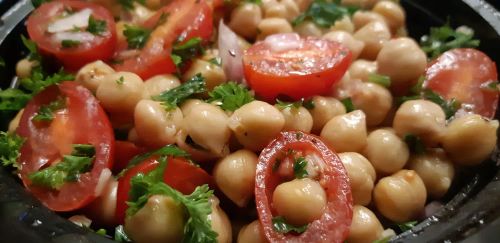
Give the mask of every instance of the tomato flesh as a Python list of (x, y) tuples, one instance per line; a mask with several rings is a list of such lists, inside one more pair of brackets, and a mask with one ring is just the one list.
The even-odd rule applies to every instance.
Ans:
[[(113, 163), (114, 145), (114, 134), (110, 123), (104, 111), (90, 91), (74, 82), (67, 81), (57, 86), (51, 86), (33, 98), (26, 107), (20, 121), (17, 133), (27, 139), (21, 150), (21, 155), (19, 159), (21, 178), (24, 184), (41, 202), (54, 211), (69, 211), (81, 208), (96, 198), (96, 188), (100, 177), (103, 170), (111, 168)], [(96, 152), (91, 171), (81, 174), (78, 181), (65, 183), (60, 190), (53, 190), (33, 185), (29, 179), (29, 175), (60, 160), (62, 156), (71, 153), (71, 144), (90, 144), (94, 146)], [(42, 105), (46, 105), (62, 95), (66, 98), (66, 107), (63, 113), (58, 113), (50, 124), (42, 124), (31, 121)]]
[[(197, 37), (207, 40), (211, 37), (213, 29), (213, 24), (212, 19), (213, 15), (213, 11), (210, 5), (205, 0), (176, 0), (160, 10), (143, 24), (143, 28), (154, 29), (145, 45), (137, 56), (128, 58), (113, 66), (118, 71), (127, 71), (137, 73), (142, 79), (147, 79), (156, 75), (176, 72), (177, 68), (171, 58), (172, 45), (180, 39), (187, 41), (192, 38)], [(119, 54), (127, 49), (127, 43), (121, 43), (115, 56), (119, 56)], [(158, 24), (162, 15), (167, 16), (164, 23)]]
[(499, 94), (498, 90), (489, 90), (484, 88), (491, 82), (497, 82), (498, 78), (496, 66), (494, 62), (484, 53), (475, 49), (454, 49), (444, 53), (429, 65), (426, 71), (426, 81), (424, 86), (438, 93), (447, 99), (455, 98), (467, 109), (475, 113), (492, 119), (495, 115), (498, 104)]
[(119, 173), (128, 166), (128, 164), (132, 158), (144, 152), (146, 152), (144, 148), (139, 147), (133, 143), (132, 142), (115, 140), (115, 150), (116, 150), (113, 167), (112, 170), (114, 174), (118, 174)]
[(342, 78), (351, 63), (351, 52), (347, 48), (336, 42), (310, 37), (300, 39), (300, 46), (283, 50), (275, 50), (268, 41), (257, 42), (245, 52), (243, 59), (244, 67), (244, 75), (250, 87), (255, 91), (257, 95), (266, 100), (273, 102), (275, 98), (281, 95), (293, 98), (294, 100), (329, 93), (333, 84)]
[[(31, 14), (27, 21), (27, 28), (29, 36), (37, 45), (41, 53), (50, 56), (54, 56), (67, 70), (76, 71), (81, 67), (88, 63), (98, 60), (109, 60), (113, 55), (116, 43), (116, 29), (114, 19), (111, 13), (105, 8), (99, 5), (82, 1), (51, 1), (53, 2), (44, 3)], [(106, 30), (98, 35), (88, 34), (93, 37), (92, 40), (88, 40), (83, 41), (75, 47), (67, 48), (63, 47), (61, 42), (56, 42), (53, 37), (56, 36), (47, 31), (49, 24), (60, 16), (69, 9), (75, 12), (85, 9), (91, 9), (93, 18), (97, 21), (106, 21)]]
[[(212, 179), (210, 175), (202, 169), (194, 165), (183, 158), (169, 158), (167, 162), (167, 167), (164, 173), (164, 182), (173, 188), (184, 194), (190, 194), (199, 186), (206, 184), (210, 184)], [(132, 177), (140, 173), (146, 173), (151, 171), (156, 168), (159, 164), (156, 157), (151, 157), (145, 160), (128, 170), (119, 180), (117, 196), (116, 216), (118, 222), (123, 223), (125, 219), (125, 214), (128, 207), (125, 202), (128, 201), (129, 193), (131, 185), (130, 184)]]
[[(263, 228), (266, 238), (271, 242), (342, 242), (347, 238), (352, 218), (352, 199), (350, 186), (347, 174), (339, 157), (326, 146), (318, 137), (300, 132), (283, 132), (265, 148), (260, 155), (256, 173), (255, 190), (256, 203), (260, 222)], [(277, 172), (272, 170), (276, 159), (291, 148), (296, 151), (313, 152), (319, 155), (326, 165), (322, 171), (320, 171), (319, 181), (326, 193), (327, 197), (327, 205), (324, 213), (322, 217), (310, 223), (306, 231), (300, 235), (284, 234), (279, 233), (273, 229), (272, 219), (275, 215), (275, 211), (272, 206), (272, 196), (275, 189), (283, 179)]]

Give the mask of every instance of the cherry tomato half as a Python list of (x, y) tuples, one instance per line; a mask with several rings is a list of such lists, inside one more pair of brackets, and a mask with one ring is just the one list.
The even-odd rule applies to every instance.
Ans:
[[(21, 179), (26, 187), (44, 204), (49, 208), (55, 211), (69, 211), (81, 208), (96, 198), (96, 188), (100, 177), (103, 170), (111, 168), (114, 151), (114, 136), (112, 127), (104, 111), (90, 91), (74, 82), (67, 81), (57, 86), (51, 86), (33, 98), (27, 105), (21, 118), (17, 132), (20, 136), (25, 137), (26, 141), (21, 149), (21, 155), (19, 159)], [(52, 190), (37, 186), (31, 184), (28, 175), (54, 163), (61, 159), (63, 155), (71, 154), (72, 144), (92, 144), (95, 149), (95, 157), (91, 171), (81, 174), (76, 182), (66, 182), (60, 190)], [(51, 122), (45, 123), (33, 122), (32, 118), (36, 115), (42, 105), (45, 105), (62, 96), (66, 99), (66, 108), (56, 114)]]
[(124, 169), (126, 168), (131, 159), (140, 154), (146, 152), (146, 148), (139, 147), (133, 143), (128, 141), (122, 141), (116, 140), (115, 143), (115, 150), (116, 150), (113, 167), (112, 170), (114, 174), (118, 174), (119, 173)]
[(351, 52), (339, 43), (313, 37), (301, 38), (294, 34), (278, 34), (269, 37), (265, 40), (256, 43), (246, 51), (243, 58), (245, 78), (250, 86), (259, 96), (268, 101), (272, 101), (281, 94), (292, 98), (296, 100), (330, 92), (332, 85), (336, 82), (341, 79), (351, 62)]
[[(173, 188), (184, 194), (190, 194), (199, 186), (206, 184), (210, 184), (212, 179), (210, 175), (202, 169), (182, 158), (174, 158), (168, 158), (167, 166), (164, 173), (164, 182)], [(152, 157), (145, 160), (127, 171), (119, 180), (117, 196), (116, 216), (118, 222), (123, 223), (125, 218), (125, 213), (127, 208), (126, 201), (128, 201), (131, 178), (140, 173), (146, 173), (156, 168), (159, 164), (156, 157)]]
[[(111, 13), (105, 8), (99, 5), (82, 1), (51, 1), (53, 2), (44, 3), (31, 14), (27, 21), (27, 28), (29, 36), (38, 46), (42, 54), (53, 56), (68, 70), (72, 71), (76, 71), (85, 64), (98, 60), (107, 60), (111, 58), (114, 52), (116, 41), (116, 29), (114, 19)], [(93, 34), (87, 31), (87, 27), (77, 28), (60, 25), (49, 32), (50, 26), (63, 18), (76, 14), (81, 11), (91, 9), (91, 16), (96, 22), (101, 21), (105, 21), (105, 27), (98, 33)], [(72, 41), (74, 42), (65, 45), (65, 41)], [(88, 18), (82, 21), (88, 23)]]
[(497, 82), (498, 78), (496, 66), (494, 62), (484, 53), (475, 49), (454, 49), (444, 53), (429, 65), (426, 71), (426, 81), (424, 86), (438, 93), (447, 99), (455, 98), (473, 112), (492, 119), (495, 115), (498, 104), (499, 94), (497, 89), (489, 90), (486, 86), (492, 82)]
[[(271, 242), (342, 242), (347, 238), (352, 218), (352, 199), (349, 181), (347, 174), (339, 157), (324, 144), (318, 137), (300, 132), (282, 132), (279, 136), (268, 145), (260, 154), (256, 174), (255, 191), (256, 203), (260, 222), (263, 228), (266, 238)], [(280, 233), (274, 230), (272, 222), (273, 215), (275, 211), (273, 207), (272, 196), (275, 189), (283, 179), (279, 173), (274, 168), (278, 158), (290, 150), (289, 149), (306, 153), (315, 153), (320, 157), (324, 164), (319, 172), (319, 181), (326, 193), (327, 197), (327, 205), (324, 213), (322, 217), (310, 223), (306, 231), (299, 235), (285, 234)]]
[[(141, 78), (146, 79), (159, 74), (172, 73), (176, 71), (176, 67), (171, 58), (172, 45), (177, 41), (182, 39), (181, 43), (197, 37), (207, 40), (211, 37), (213, 29), (213, 24), (212, 20), (213, 12), (212, 8), (205, 0), (176, 0), (160, 10), (143, 24), (143, 27), (153, 30), (147, 42), (138, 55), (123, 59), (119, 63), (114, 65), (114, 68), (119, 71), (127, 71), (137, 73)], [(119, 55), (128, 49), (127, 43), (119, 43), (119, 48), (114, 58), (121, 59)]]

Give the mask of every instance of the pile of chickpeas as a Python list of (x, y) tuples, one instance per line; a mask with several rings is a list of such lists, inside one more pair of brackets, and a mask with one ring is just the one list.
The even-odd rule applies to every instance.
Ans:
[[(169, 111), (151, 97), (178, 86), (198, 73), (205, 78), (209, 89), (228, 81), (222, 67), (208, 61), (219, 54), (217, 48), (208, 49), (205, 55), (194, 60), (189, 70), (180, 78), (173, 75), (159, 75), (144, 81), (134, 73), (118, 72), (102, 61), (90, 63), (79, 70), (75, 80), (93, 92), (109, 115), (115, 128), (129, 130), (128, 139), (135, 143), (152, 147), (158, 147), (174, 143), (191, 154), (194, 160), (199, 162), (216, 161), (212, 174), (219, 189), (238, 207), (245, 208), (253, 200), (256, 167), (260, 151), (282, 131), (301, 131), (318, 135), (323, 141), (337, 152), (348, 174), (355, 206), (348, 242), (370, 242), (395, 234), (390, 228), (385, 230), (378, 217), (399, 223), (420, 219), (426, 203), (443, 198), (452, 184), (457, 166), (474, 166), (488, 158), (496, 146), (498, 121), (471, 114), (458, 114), (448, 122), (440, 105), (422, 99), (408, 101), (397, 107), (392, 93), (388, 88), (367, 81), (371, 73), (389, 76), (393, 87), (408, 87), (422, 76), (428, 63), (427, 56), (413, 39), (406, 37), (404, 9), (395, 1), (383, 0), (343, 0), (342, 4), (362, 7), (352, 16), (344, 16), (328, 29), (322, 28), (307, 20), (297, 26), (292, 26), (291, 21), (308, 8), (312, 0), (262, 0), (261, 5), (241, 1), (231, 12), (228, 26), (241, 37), (241, 47), (247, 49), (253, 40), (261, 40), (272, 34), (294, 32), (304, 36), (315, 36), (342, 43), (352, 51), (353, 62), (342, 80), (332, 88), (331, 96), (313, 96), (314, 108), (282, 108), (256, 99), (231, 113), (201, 99), (190, 99), (177, 108)], [(177, 241), (182, 233), (183, 220), (175, 204), (165, 197), (155, 196), (150, 199), (145, 207), (126, 221), (125, 228), (130, 237), (138, 242), (154, 242)], [(326, 204), (325, 192), (318, 182), (308, 177), (283, 183), (277, 187), (273, 195), (274, 208), (292, 224), (301, 225), (309, 223), (321, 215)], [(237, 242), (266, 242), (257, 219), (240, 228), (231, 223), (218, 204), (218, 199), (214, 198), (212, 227), (219, 233), (218, 242), (231, 242), (232, 238), (237, 238)], [(417, 135), (427, 147), (423, 154), (412, 154), (404, 139), (407, 134)], [(161, 5), (159, 1), (146, 1), (148, 7), (138, 7), (132, 13), (135, 20), (145, 18)], [(32, 63), (23, 59), (17, 66), (18, 77), (29, 75)], [(356, 110), (347, 113), (346, 108), (339, 100), (351, 97)], [(296, 193), (303, 188), (309, 188), (306, 193)], [(10, 129), (15, 129), (17, 117), (12, 123)], [(125, 22), (119, 21), (117, 27), (122, 28)], [(123, 76), (123, 83), (115, 82)]]

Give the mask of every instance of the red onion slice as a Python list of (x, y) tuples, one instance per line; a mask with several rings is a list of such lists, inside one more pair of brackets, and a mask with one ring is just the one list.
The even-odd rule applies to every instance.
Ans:
[(228, 79), (238, 82), (242, 82), (244, 76), (243, 73), (243, 59), (242, 61), (243, 52), (239, 44), (238, 37), (231, 29), (224, 24), (223, 20), (221, 20), (219, 26), (219, 34), (218, 39), (219, 55), (221, 59), (223, 69)]

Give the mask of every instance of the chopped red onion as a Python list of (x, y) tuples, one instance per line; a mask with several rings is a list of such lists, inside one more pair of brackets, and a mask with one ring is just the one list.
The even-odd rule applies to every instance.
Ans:
[(218, 46), (219, 50), (219, 55), (221, 59), (222, 65), (227, 78), (234, 81), (238, 82), (242, 82), (244, 76), (243, 73), (243, 52), (239, 44), (238, 36), (228, 27), (224, 23), (221, 19), (219, 26)]

